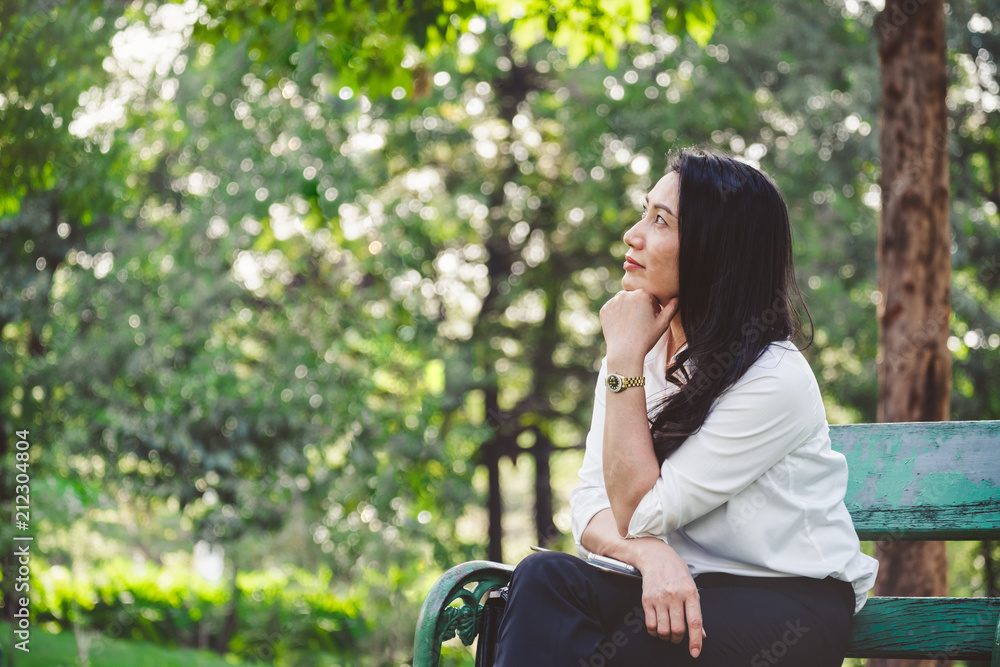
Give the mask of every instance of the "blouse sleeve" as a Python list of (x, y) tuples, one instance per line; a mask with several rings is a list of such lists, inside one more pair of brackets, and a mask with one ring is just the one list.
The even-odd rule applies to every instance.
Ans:
[(577, 549), (583, 556), (589, 552), (581, 544), (582, 535), (593, 516), (602, 510), (611, 507), (606, 491), (603, 472), (602, 448), (606, 406), (604, 389), (607, 372), (606, 358), (602, 363), (595, 391), (595, 396), (591, 427), (586, 440), (586, 448), (583, 463), (579, 471), (580, 484), (570, 494), (572, 532)]
[(700, 430), (691, 436), (662, 464), (660, 476), (633, 513), (628, 530), (628, 537), (652, 536), (662, 537), (714, 510), (744, 489), (808, 438), (826, 422), (817, 384), (805, 358), (779, 347), (774, 354), (768, 351), (736, 384), (720, 396)]

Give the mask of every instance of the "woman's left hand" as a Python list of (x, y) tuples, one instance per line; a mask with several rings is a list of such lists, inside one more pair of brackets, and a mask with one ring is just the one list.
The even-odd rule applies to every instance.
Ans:
[(605, 509), (596, 513), (586, 527), (581, 537), (581, 543), (587, 550), (632, 564), (639, 569), (643, 576), (641, 600), (648, 634), (679, 644), (687, 634), (689, 641), (689, 651), (693, 658), (701, 652), (707, 633), (704, 629), (698, 589), (686, 563), (672, 547), (655, 537), (622, 538), (617, 531), (611, 509)]
[(631, 291), (621, 291), (609, 300), (600, 310), (600, 319), (607, 346), (607, 353), (609, 360), (642, 360), (666, 331), (680, 306), (676, 296), (664, 305), (660, 304), (656, 297), (644, 290), (638, 289)]
[(698, 590), (687, 565), (671, 547), (654, 538), (635, 545), (636, 554), (634, 558), (636, 566), (643, 574), (642, 603), (648, 633), (676, 644), (681, 642), (687, 634), (690, 655), (696, 658), (700, 653), (707, 634), (704, 629)]

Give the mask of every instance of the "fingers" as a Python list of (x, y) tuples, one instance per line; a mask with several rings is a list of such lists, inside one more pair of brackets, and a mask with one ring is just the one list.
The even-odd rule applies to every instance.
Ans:
[(685, 609), (689, 639), (689, 650), (692, 657), (698, 657), (701, 651), (703, 638), (707, 636), (703, 627), (699, 597), (696, 593), (695, 595), (687, 599)]
[[(650, 636), (657, 637), (664, 639), (670, 639), (672, 626), (670, 609), (666, 606), (658, 607), (644, 600), (643, 605), (645, 616), (647, 631)], [(680, 628), (681, 634), (683, 637), (683, 625), (681, 622)]]
[[(655, 296), (639, 288), (631, 292), (623, 290), (617, 293), (607, 301), (601, 309), (602, 316), (614, 310), (621, 314), (623, 308), (629, 309), (633, 312), (650, 312), (656, 320), (656, 324), (665, 329), (678, 309), (678, 301), (676, 297), (672, 299), (665, 305), (661, 304)], [(650, 311), (646, 311), (644, 307), (639, 305), (645, 303), (649, 304)], [(638, 305), (639, 309), (635, 310)]]
[(655, 606), (644, 597), (642, 601), (647, 632), (649, 635), (654, 637), (659, 635), (658, 626), (658, 614)]
[(676, 644), (682, 641), (686, 631), (684, 616), (684, 608), (679, 601), (658, 605), (643, 600), (643, 606), (647, 631), (649, 635), (670, 641)]
[(671, 643), (678, 644), (683, 640), (686, 631), (684, 615), (684, 610), (679, 604), (671, 605), (669, 612), (670, 622), (670, 626), (667, 633), (661, 633), (661, 637), (668, 639)]
[(632, 292), (620, 292), (603, 305), (600, 311), (600, 321), (605, 340), (608, 345), (609, 356), (613, 353), (618, 356), (622, 353), (633, 355), (641, 353), (645, 355), (656, 343), (667, 329), (673, 314), (673, 309), (665, 313), (654, 296), (642, 290), (636, 290)]
[(679, 301), (676, 296), (661, 307), (656, 317), (657, 323), (664, 332), (679, 309)]
[(648, 634), (677, 644), (682, 642), (686, 634), (689, 640), (689, 651), (692, 657), (699, 657), (703, 647), (703, 641), (707, 636), (701, 614), (700, 599), (696, 591), (680, 597), (674, 597), (670, 600), (643, 599), (643, 606)]

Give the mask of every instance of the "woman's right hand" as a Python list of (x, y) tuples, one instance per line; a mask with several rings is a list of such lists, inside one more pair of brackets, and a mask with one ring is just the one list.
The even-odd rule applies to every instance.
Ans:
[(631, 291), (621, 290), (600, 309), (600, 320), (607, 347), (607, 357), (610, 369), (617, 372), (616, 367), (622, 361), (638, 361), (639, 371), (641, 373), (643, 359), (662, 337), (669, 327), (672, 320), (679, 310), (679, 301), (676, 296), (665, 304), (660, 304), (656, 297), (642, 289)]
[(689, 637), (689, 650), (692, 657), (697, 657), (701, 651), (703, 638), (708, 636), (703, 627), (699, 593), (687, 565), (670, 546), (655, 538), (641, 538), (632, 545), (636, 552), (635, 564), (643, 576), (642, 604), (648, 633), (678, 644), (682, 641), (686, 631)]

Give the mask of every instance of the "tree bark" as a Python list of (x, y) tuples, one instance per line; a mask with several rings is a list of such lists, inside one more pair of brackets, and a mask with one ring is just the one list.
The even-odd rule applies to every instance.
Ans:
[[(560, 338), (559, 323), (562, 283), (552, 276), (545, 289), (545, 304), (546, 310), (539, 339), (539, 343), (533, 355), (532, 366), (534, 370), (532, 397), (538, 406), (549, 409), (554, 391), (553, 380), (560, 376), (552, 359)], [(539, 428), (535, 431), (536, 441), (532, 449), (535, 466), (535, 498), (534, 515), (538, 545), (547, 548), (558, 540), (560, 533), (554, 522), (554, 508), (551, 481), (551, 455), (554, 449), (552, 441), (544, 430)], [(555, 212), (545, 205), (539, 213), (539, 219), (551, 218)], [(563, 271), (557, 260), (550, 260), (550, 267), (557, 276)]]
[(535, 502), (534, 515), (536, 527), (536, 536), (538, 545), (545, 548), (554, 543), (559, 536), (559, 532), (554, 523), (553, 516), (553, 501), (552, 494), (550, 461), (552, 449), (552, 443), (545, 434), (539, 432), (535, 443), (532, 449), (535, 462)]
[(503, 532), (502, 525), (503, 505), (499, 465), (502, 455), (504, 437), (501, 431), (503, 424), (501, 420), (498, 403), (498, 391), (495, 386), (486, 389), (485, 401), (488, 419), (493, 416), (497, 423), (490, 419), (489, 423), (494, 426), (494, 435), (491, 440), (483, 444), (483, 457), (488, 473), (488, 547), (487, 556), (488, 560), (496, 562), (503, 562), (502, 542)]
[[(481, 456), (489, 475), (488, 514), (489, 519), (487, 556), (490, 561), (502, 562), (502, 524), (503, 504), (500, 477), (499, 462), (505, 456), (515, 459), (518, 452), (510, 417), (502, 412), (499, 405), (499, 381), (492, 369), (486, 369), (489, 379), (484, 387), (486, 416), (488, 422), (493, 428), (493, 436), (481, 446)], [(498, 303), (498, 286), (508, 278), (516, 254), (507, 241), (505, 232), (486, 239), (488, 277), (490, 285), (489, 292), (485, 298), (474, 331), (473, 338), (479, 338), (492, 320), (502, 314), (505, 305)], [(537, 89), (536, 71), (528, 65), (515, 65), (504, 75), (493, 81), (501, 116), (508, 126), (512, 125), (519, 104), (524, 101), (531, 90)], [(499, 223), (504, 200), (504, 184), (515, 179), (518, 173), (517, 163), (511, 158), (497, 177), (490, 200), (491, 218)], [(511, 56), (509, 44), (502, 50), (507, 57)]]
[[(888, 0), (876, 24), (882, 77), (881, 174), (882, 209), (878, 250), (880, 302), (878, 308), (880, 347), (878, 366), (880, 396), (877, 416), (880, 422), (948, 420), (952, 360), (947, 345), (950, 311), (950, 248), (947, 109), (945, 104), (947, 88), (943, 0)], [(944, 543), (893, 540), (879, 549), (880, 571), (874, 588), (877, 595), (947, 596), (947, 564)], [(879, 667), (928, 667), (948, 663), (937, 660), (875, 660), (867, 664)]]

